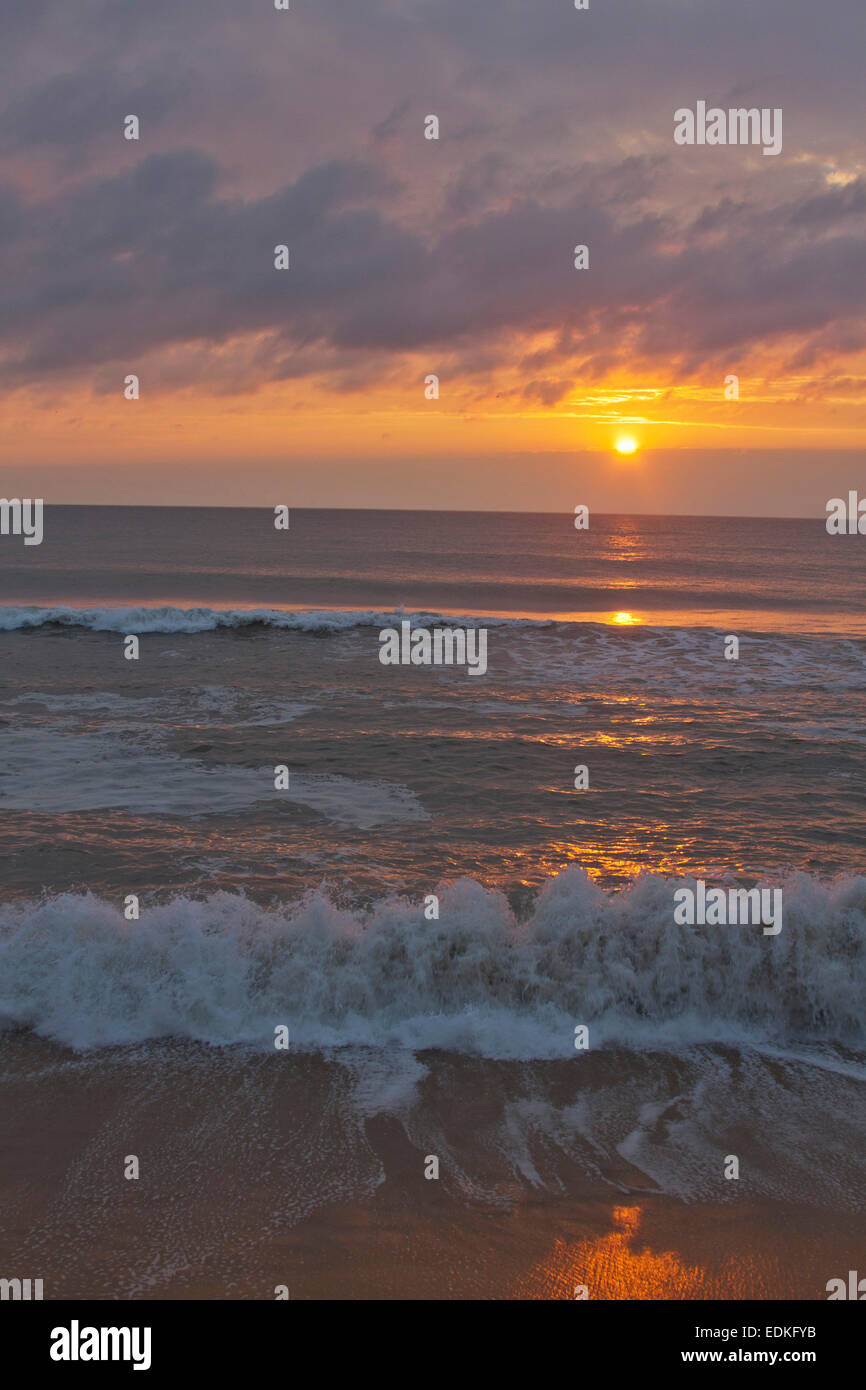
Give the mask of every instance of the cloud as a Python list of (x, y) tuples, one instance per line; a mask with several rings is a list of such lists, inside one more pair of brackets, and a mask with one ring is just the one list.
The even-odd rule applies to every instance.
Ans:
[(125, 79), (118, 73), (108, 73), (98, 69), (55, 76), (17, 100), (11, 101), (0, 114), (0, 149), (21, 150), (39, 146), (56, 147), (67, 153), (79, 150), (94, 138), (105, 138), (108, 132), (119, 141), (125, 115), (145, 113), (150, 126), (157, 125), (182, 103), (185, 93), (181, 77), (155, 73), (146, 80)]
[[(524, 398), (555, 405), (575, 378), (649, 365), (679, 379), (752, 353), (779, 353), (798, 366), (857, 354), (863, 348), (865, 180), (856, 173), (863, 146), (858, 101), (845, 77), (858, 67), (864, 26), (863, 0), (834, 0), (832, 25), (806, 0), (765, 0), (758, 23), (752, 0), (717, 6), (685, 0), (607, 0), (583, 15), (560, 1), (373, 0), (361, 7), (333, 0), (285, 15), (218, 0), (141, 4), (85, 0), (71, 9), (55, 0), (0, 0), (8, 40), (0, 65), (8, 98), (0, 116), (0, 379), (8, 386), (67, 378), (101, 387), (145, 359), (165, 389), (196, 382), (214, 391), (306, 376), (339, 390), (396, 378), (411, 355), (450, 356), (463, 375), (497, 392), (499, 376), (517, 375)], [(785, 151), (771, 162), (749, 149), (677, 149), (671, 140), (675, 106), (745, 90), (756, 104), (785, 105)], [(120, 121), (130, 111), (143, 116), (141, 144), (120, 140)], [(838, 144), (853, 175), (845, 185), (826, 186)], [(424, 141), (421, 124), (428, 111), (440, 115), (442, 140)], [(291, 270), (274, 271), (274, 246), (290, 245)], [(574, 271), (573, 246), (590, 246), (590, 270)]]

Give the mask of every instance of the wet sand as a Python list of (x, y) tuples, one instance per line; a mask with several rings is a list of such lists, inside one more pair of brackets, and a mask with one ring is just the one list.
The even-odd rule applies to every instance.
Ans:
[[(318, 1058), (294, 1059), (286, 1069), (271, 1056), (241, 1060), (232, 1051), (167, 1045), (78, 1056), (20, 1032), (5, 1037), (0, 1053), (3, 1077), (0, 1265), (6, 1277), (43, 1278), (46, 1299), (272, 1299), (281, 1284), (293, 1299), (572, 1299), (583, 1294), (592, 1299), (825, 1299), (827, 1281), (862, 1263), (865, 1218), (779, 1201), (686, 1202), (647, 1188), (647, 1177), (621, 1158), (608, 1158), (590, 1175), (586, 1163), (551, 1159), (543, 1186), (503, 1166), (501, 1155), (485, 1149), (485, 1097), (476, 1090), (477, 1132), (471, 1171), (440, 1145), (440, 1178), (424, 1179), (427, 1152), (380, 1096), (365, 1117), (350, 1070)], [(138, 1180), (123, 1177), (131, 1154), (140, 1162)], [(472, 1124), (455, 1097), (455, 1120), (464, 1127)], [(535, 1150), (523, 1163), (528, 1175), (540, 1159)], [(493, 1093), (497, 1077), (489, 1069), (484, 1088)]]

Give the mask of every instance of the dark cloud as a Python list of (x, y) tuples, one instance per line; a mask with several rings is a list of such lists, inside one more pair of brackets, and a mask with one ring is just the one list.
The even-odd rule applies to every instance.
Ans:
[[(0, 119), (0, 374), (10, 385), (66, 374), (105, 381), (151, 354), (184, 352), (161, 373), (167, 386), (197, 379), (225, 391), (232, 370), (247, 389), (268, 380), (315, 375), (338, 389), (393, 376), (404, 353), (451, 354), (462, 372), (496, 386), (496, 372), (511, 364), (527, 375), (524, 396), (550, 405), (566, 394), (571, 373), (593, 379), (627, 361), (663, 365), (682, 375), (785, 340), (795, 364), (862, 349), (865, 284), (862, 232), (866, 213), (859, 89), (866, 10), (861, 0), (761, 0), (653, 0), (596, 0), (585, 14), (561, 0), (328, 0), (284, 14), (227, 0), (0, 1), (4, 102)], [(777, 159), (753, 150), (681, 149), (671, 141), (675, 107), (733, 95), (755, 104), (785, 107), (785, 146)], [(120, 122), (131, 111), (143, 117), (141, 144), (120, 140)], [(440, 142), (423, 140), (422, 119), (432, 112), (443, 122)], [(273, 247), (290, 246), (292, 270), (274, 271)], [(573, 246), (590, 246), (590, 271), (573, 270)], [(552, 344), (527, 358), (527, 340), (550, 336)]]
[(120, 75), (97, 70), (59, 75), (8, 104), (0, 114), (0, 148), (25, 149), (35, 146), (59, 147), (65, 151), (78, 150), (96, 137), (104, 139), (108, 132), (121, 139), (124, 117), (133, 113), (148, 126), (158, 125), (171, 110), (181, 104), (186, 91), (179, 75), (155, 74), (144, 81), (123, 79)]
[(866, 179), (860, 177), (847, 184), (806, 200), (791, 209), (791, 222), (807, 225), (811, 227), (834, 226), (844, 218), (862, 216), (866, 211)]

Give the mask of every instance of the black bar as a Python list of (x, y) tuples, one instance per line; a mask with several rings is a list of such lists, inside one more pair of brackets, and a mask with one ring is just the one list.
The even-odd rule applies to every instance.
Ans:
[[(87, 1328), (140, 1329), (117, 1346), (143, 1363), (149, 1352), (144, 1330), (150, 1330), (149, 1364), (136, 1373), (160, 1376), (170, 1373), (269, 1375), (279, 1386), (333, 1376), (345, 1355), (347, 1374), (366, 1379), (417, 1377), (428, 1387), (438, 1364), (450, 1380), (466, 1377), (473, 1352), (484, 1356), (484, 1376), (489, 1382), (500, 1356), (511, 1379), (516, 1378), (515, 1351), (535, 1362), (535, 1379), (585, 1382), (590, 1364), (613, 1380), (623, 1373), (666, 1376), (673, 1370), (717, 1365), (727, 1369), (803, 1367), (822, 1377), (851, 1370), (863, 1336), (863, 1314), (834, 1302), (751, 1301), (747, 1302), (643, 1302), (575, 1301), (572, 1307), (504, 1314), (490, 1305), (457, 1303), (433, 1309), (406, 1302), (385, 1311), (356, 1300), (330, 1304), (288, 1300), (266, 1307), (260, 1302), (155, 1301), (4, 1303), (0, 1311), (6, 1365), (14, 1355), (22, 1373), (51, 1371), (52, 1375), (135, 1374), (132, 1360), (55, 1360), (50, 1348), (71, 1352), (73, 1344), (88, 1351), (93, 1342)], [(406, 1338), (416, 1335), (422, 1360), (416, 1367), (406, 1363)]]

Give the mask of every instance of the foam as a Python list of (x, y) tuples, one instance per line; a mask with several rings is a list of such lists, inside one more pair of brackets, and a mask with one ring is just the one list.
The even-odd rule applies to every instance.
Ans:
[(684, 682), (748, 696), (759, 689), (832, 685), (833, 691), (862, 690), (866, 682), (866, 643), (841, 637), (740, 633), (740, 660), (734, 663), (721, 660), (722, 629), (642, 625), (621, 628), (601, 622), (398, 610), (307, 610), (155, 606), (72, 608), (74, 607), (0, 606), (0, 633), (52, 627), (83, 628), (95, 632), (190, 635), (247, 630), (252, 627), (329, 636), (346, 636), (365, 628), (383, 629), (408, 618), (415, 629), (438, 626), (485, 627), (497, 635), (490, 645), (490, 667), (497, 671), (504, 663), (515, 686), (527, 683), (537, 689), (540, 661), (548, 684), (606, 680), (643, 689), (682, 689)]
[(337, 775), (290, 773), (290, 787), (275, 792), (272, 767), (208, 766), (196, 759), (148, 747), (149, 738), (122, 737), (116, 732), (86, 733), (37, 726), (5, 730), (0, 753), (0, 809), (47, 814), (112, 809), (138, 814), (201, 815), (240, 812), (260, 803), (291, 803), (306, 806), (335, 823), (366, 829), (391, 821), (410, 822), (430, 819), (417, 797), (406, 787), (383, 781), (357, 781)]
[(785, 925), (776, 939), (750, 927), (676, 927), (672, 920), (673, 881), (647, 875), (619, 894), (608, 896), (578, 868), (547, 882), (528, 921), (518, 923), (503, 896), (469, 879), (441, 889), (440, 921), (426, 921), (420, 902), (390, 896), (366, 910), (341, 908), (320, 890), (288, 905), (266, 909), (237, 894), (218, 893), (202, 901), (182, 896), (145, 909), (139, 923), (125, 922), (118, 906), (90, 895), (66, 895), (0, 907), (0, 1016), (73, 1047), (82, 1049), (170, 1036), (220, 1044), (248, 1042), (269, 1050), (277, 1024), (289, 1025), (293, 1048), (314, 1050), (357, 1045), (421, 1050), (435, 1048), (494, 1058), (574, 1058), (574, 1026), (588, 1024), (592, 1043), (677, 1048), (707, 1041), (798, 1046), (837, 1041), (855, 1047), (866, 1043), (866, 878), (847, 878), (829, 887), (801, 874), (785, 883)]
[[(0, 631), (16, 631), (49, 626), (78, 627), (98, 632), (131, 633), (195, 633), (260, 626), (309, 632), (338, 632), (357, 627), (386, 627), (403, 618), (411, 618), (415, 626), (431, 627), (439, 624), (484, 625), (506, 625), (523, 620), (446, 617), (441, 614), (408, 614), (401, 609), (390, 611), (364, 610), (286, 610), (267, 608), (249, 608), (213, 609), (206, 607), (179, 608), (172, 606), (159, 606), (74, 608), (66, 605), (49, 607), (12, 605), (0, 608)], [(530, 625), (543, 627), (551, 625), (552, 620), (540, 620)]]

